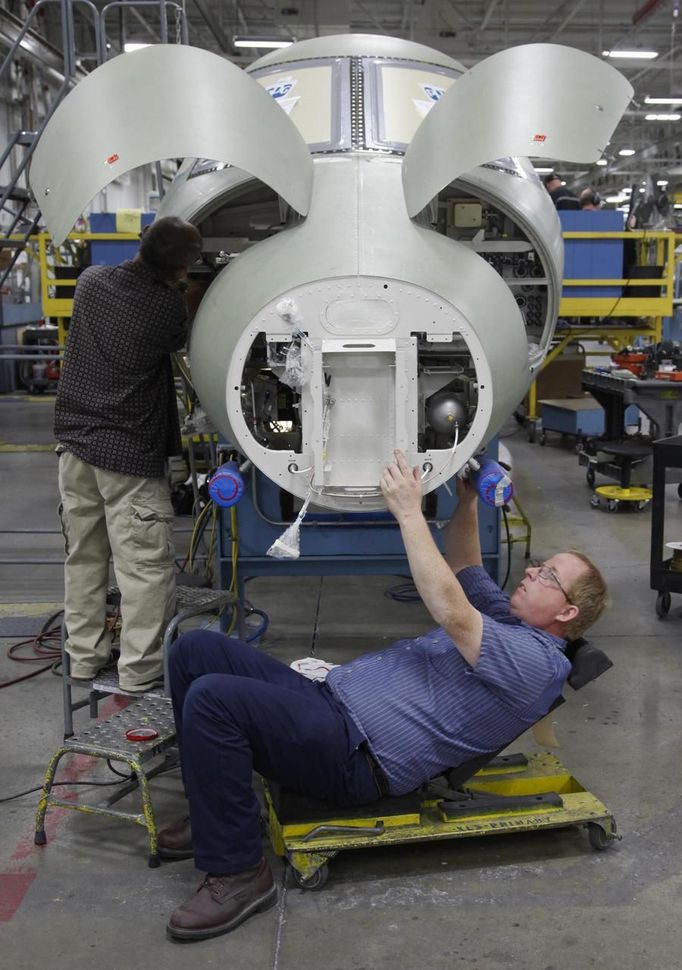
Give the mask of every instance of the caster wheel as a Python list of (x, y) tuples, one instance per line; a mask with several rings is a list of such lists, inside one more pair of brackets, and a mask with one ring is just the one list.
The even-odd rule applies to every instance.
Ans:
[(614, 512), (618, 510), (619, 504), (618, 500), (610, 499), (607, 504), (607, 510), (610, 512)]
[(659, 618), (665, 618), (670, 610), (671, 602), (671, 594), (666, 591), (664, 592), (659, 592), (656, 602), (656, 612)]
[(648, 506), (650, 501), (646, 500), (642, 500), (642, 501), (637, 502), (636, 507), (637, 511), (641, 511), (645, 510)]
[(291, 871), (294, 883), (303, 890), (308, 891), (319, 891), (325, 886), (328, 879), (329, 871), (327, 864), (323, 864), (320, 868), (313, 873), (310, 877), (306, 878), (300, 873), (292, 867)]
[(545, 447), (547, 439), (546, 437), (546, 433), (543, 431), (540, 435), (539, 439), (539, 443), (541, 447)]
[[(591, 847), (598, 851), (604, 851), (612, 846), (615, 840), (613, 835), (609, 834), (602, 826), (596, 823), (588, 823), (588, 837)], [(614, 834), (615, 832), (615, 824), (614, 826)]]
[(593, 508), (599, 508), (600, 506), (600, 500), (598, 495), (594, 494), (593, 494), (590, 499), (590, 503)]
[(588, 467), (586, 474), (586, 482), (589, 487), (594, 487), (595, 482), (596, 478), (594, 469), (592, 467)]

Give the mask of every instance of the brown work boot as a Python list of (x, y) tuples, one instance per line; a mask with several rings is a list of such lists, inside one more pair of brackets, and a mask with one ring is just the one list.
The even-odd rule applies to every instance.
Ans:
[(195, 895), (174, 911), (167, 925), (167, 932), (172, 938), (186, 941), (207, 939), (227, 932), (235, 928), (254, 913), (266, 910), (276, 903), (277, 891), (270, 867), (263, 857), (257, 866), (232, 875), (207, 874)]
[(173, 859), (187, 859), (193, 857), (193, 852), (190, 817), (187, 815), (158, 833), (158, 853), (162, 858)]

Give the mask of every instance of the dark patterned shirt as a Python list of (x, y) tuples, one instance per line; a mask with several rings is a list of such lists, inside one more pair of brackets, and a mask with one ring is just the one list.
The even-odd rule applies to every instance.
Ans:
[(142, 261), (127, 261), (117, 266), (93, 266), (85, 270), (79, 278), (55, 407), (55, 438), (72, 454), (91, 465), (130, 476), (155, 478), (164, 476), (166, 457), (180, 452), (181, 441), (170, 353), (183, 347), (186, 336), (186, 309), (184, 297), (177, 290), (157, 281)]

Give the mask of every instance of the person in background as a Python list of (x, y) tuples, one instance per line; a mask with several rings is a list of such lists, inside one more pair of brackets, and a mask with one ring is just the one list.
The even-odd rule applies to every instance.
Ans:
[(110, 552), (121, 597), (122, 624), (118, 667), (120, 688), (135, 694), (155, 688), (163, 678), (162, 633), (174, 609), (175, 588), (171, 506), (167, 473), (167, 457), (180, 453), (181, 443), (171, 356), (186, 342), (188, 314), (185, 295), (187, 268), (200, 258), (202, 241), (198, 229), (179, 218), (159, 218), (143, 232), (137, 256), (116, 266), (89, 266), (79, 277), (55, 406), (55, 435), (59, 457), (60, 516), (65, 540), (65, 622), (72, 680), (88, 683), (109, 661), (112, 638), (105, 619)]
[(551, 172), (544, 177), (544, 184), (557, 210), (580, 210), (580, 203), (578, 197), (568, 188), (556, 172)]
[(599, 193), (593, 187), (586, 187), (581, 191), (579, 199), (580, 203), (580, 207), (582, 211), (597, 211), (603, 208), (603, 202)]

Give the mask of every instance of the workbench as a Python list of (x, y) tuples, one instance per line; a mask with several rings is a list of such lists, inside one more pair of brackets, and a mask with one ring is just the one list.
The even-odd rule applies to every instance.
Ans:
[(611, 441), (623, 440), (626, 408), (634, 404), (647, 416), (654, 426), (651, 437), (662, 438), (677, 435), (682, 419), (682, 382), (638, 378), (629, 372), (608, 373), (584, 370), (581, 383), (583, 390), (588, 391), (604, 407), (605, 417), (604, 438)]

